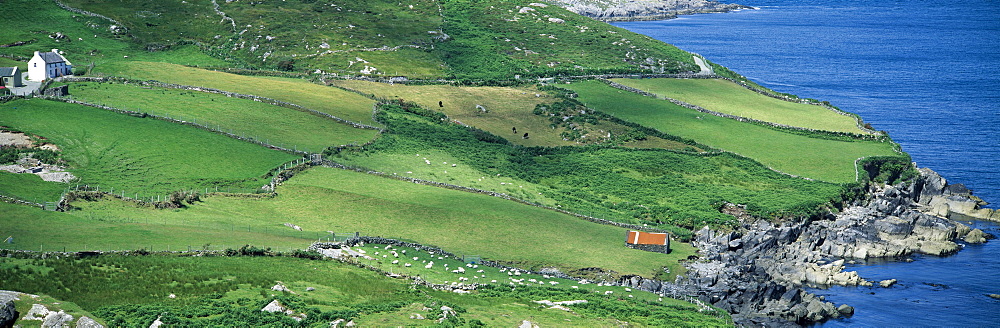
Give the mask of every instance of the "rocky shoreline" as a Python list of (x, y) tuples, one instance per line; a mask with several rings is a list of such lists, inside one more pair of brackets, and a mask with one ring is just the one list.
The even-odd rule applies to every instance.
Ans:
[(822, 216), (777, 224), (762, 220), (745, 220), (742, 226), (734, 231), (714, 231), (706, 227), (698, 231), (692, 243), (699, 249), (700, 258), (687, 264), (688, 274), (671, 283), (646, 279), (636, 276), (623, 277), (618, 284), (668, 295), (691, 295), (732, 313), (736, 324), (751, 326), (797, 326), (853, 314), (853, 307), (844, 304), (837, 306), (821, 297), (805, 291), (804, 287), (853, 286), (871, 286), (876, 284), (888, 289), (896, 282), (892, 279), (877, 282), (866, 280), (855, 272), (843, 272), (845, 262), (879, 258), (905, 259), (914, 253), (942, 256), (957, 252), (961, 246), (954, 241), (961, 239), (968, 243), (981, 243), (993, 237), (947, 217), (989, 219), (996, 220), (997, 211), (979, 208), (985, 204), (961, 184), (949, 185), (940, 175), (928, 169), (920, 169), (920, 176), (911, 182), (890, 186), (870, 185), (867, 198), (843, 205), (842, 210)]
[(675, 18), (679, 15), (686, 15), (702, 13), (723, 13), (737, 10), (756, 9), (752, 7), (735, 4), (726, 4), (715, 1), (701, 0), (553, 0), (552, 2), (578, 14), (606, 22), (621, 21), (637, 21), (662, 20)]

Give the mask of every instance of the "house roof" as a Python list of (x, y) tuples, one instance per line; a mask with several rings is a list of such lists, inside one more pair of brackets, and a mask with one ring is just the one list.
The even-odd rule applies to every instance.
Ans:
[(0, 76), (14, 76), (15, 72), (19, 69), (16, 67), (0, 67)]
[(46, 64), (65, 62), (65, 59), (60, 55), (56, 53), (52, 52), (39, 52), (39, 55), (43, 60)]
[(627, 243), (631, 244), (642, 245), (667, 245), (667, 233), (650, 233), (635, 231), (629, 231), (627, 238)]

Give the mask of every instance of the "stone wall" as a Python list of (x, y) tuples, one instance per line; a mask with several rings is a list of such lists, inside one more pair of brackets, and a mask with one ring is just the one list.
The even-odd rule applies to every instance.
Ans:
[(638, 244), (634, 244), (626, 243), (625, 246), (629, 248), (651, 252), (654, 252), (668, 254), (670, 253), (669, 239), (667, 245), (654, 245)]

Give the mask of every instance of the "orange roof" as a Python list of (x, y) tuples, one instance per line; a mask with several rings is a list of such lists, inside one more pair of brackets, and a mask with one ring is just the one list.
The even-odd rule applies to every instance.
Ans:
[(667, 245), (667, 233), (650, 233), (635, 231), (629, 231), (628, 234), (627, 243), (631, 244), (650, 245)]

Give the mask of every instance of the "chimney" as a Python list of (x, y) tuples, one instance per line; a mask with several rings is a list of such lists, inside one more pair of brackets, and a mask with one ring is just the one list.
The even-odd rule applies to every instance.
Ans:
[(34, 51), (34, 56), (37, 57), (41, 54), (40, 53), (39, 51)]
[(58, 49), (52, 49), (52, 52), (58, 54), (59, 54), (59, 53)]

